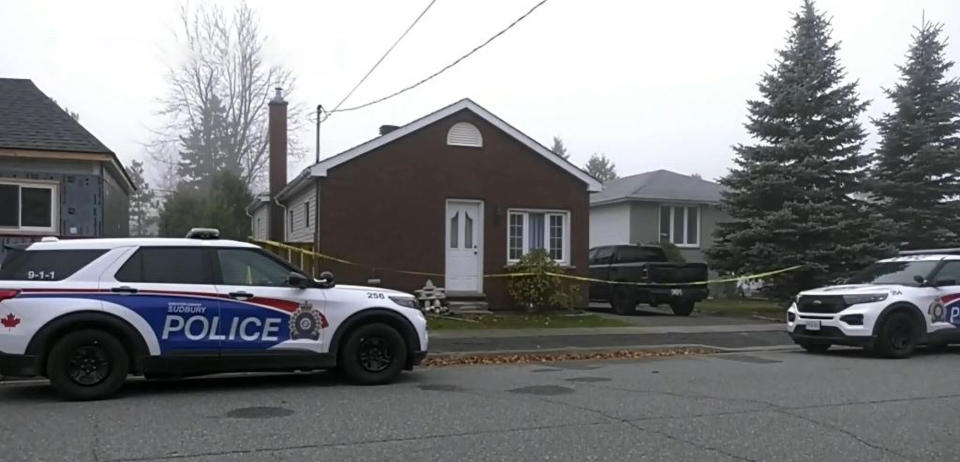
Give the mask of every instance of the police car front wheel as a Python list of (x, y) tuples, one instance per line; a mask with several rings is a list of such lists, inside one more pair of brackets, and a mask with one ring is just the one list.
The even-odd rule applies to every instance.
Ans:
[(52, 347), (48, 356), (46, 367), (47, 375), (57, 392), (67, 400), (92, 400), (110, 397), (121, 387), (126, 378), (129, 368), (129, 357), (124, 347), (115, 337), (104, 331), (93, 329), (83, 329), (66, 334)]
[(405, 341), (399, 332), (388, 324), (374, 323), (361, 326), (355, 329), (348, 335), (340, 352), (339, 365), (348, 378), (357, 383), (371, 385), (387, 383), (393, 381), (401, 372), (407, 359), (407, 349)]

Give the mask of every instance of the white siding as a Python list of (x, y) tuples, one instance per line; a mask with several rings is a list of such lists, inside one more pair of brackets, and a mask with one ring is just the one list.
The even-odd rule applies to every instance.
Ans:
[(624, 203), (611, 205), (590, 207), (589, 243), (590, 247), (605, 245), (626, 244), (630, 243), (630, 203)]
[[(316, 217), (316, 203), (315, 186), (311, 185), (299, 193), (284, 204), (287, 208), (287, 241), (292, 242), (313, 242), (315, 237), (314, 234), (314, 228)], [(305, 212), (305, 204), (309, 204), (309, 219), (308, 221)], [(292, 210), (292, 223), (290, 218)]]
[(255, 239), (265, 240), (269, 238), (269, 215), (270, 207), (265, 202), (254, 211), (251, 223), (251, 230)]

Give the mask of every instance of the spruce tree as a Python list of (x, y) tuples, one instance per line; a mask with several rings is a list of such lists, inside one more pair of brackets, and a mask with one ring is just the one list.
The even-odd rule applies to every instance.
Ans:
[(618, 179), (618, 177), (615, 164), (603, 153), (593, 153), (584, 167), (587, 172), (602, 183), (604, 183)]
[(954, 63), (944, 58), (945, 39), (941, 38), (942, 26), (924, 21), (913, 36), (913, 43), (906, 56), (906, 64), (899, 66), (901, 81), (885, 92), (894, 105), (894, 110), (874, 121), (882, 138), (875, 153), (870, 185), (873, 198), (878, 210), (895, 223), (895, 242), (903, 248), (921, 248), (954, 247), (960, 245), (960, 202), (957, 197), (960, 187), (960, 83), (947, 75)]
[(134, 160), (129, 168), (127, 169), (132, 182), (137, 188), (130, 194), (129, 221), (130, 235), (136, 237), (150, 236), (155, 233), (154, 227), (157, 223), (156, 211), (158, 206), (155, 194), (146, 180), (142, 161)]
[(772, 294), (781, 297), (793, 296), (797, 291), (829, 283), (889, 253), (891, 248), (880, 243), (885, 223), (865, 213), (865, 205), (855, 198), (861, 187), (861, 179), (867, 158), (860, 153), (866, 136), (857, 119), (867, 105), (858, 98), (856, 82), (846, 82), (846, 75), (837, 58), (838, 44), (832, 40), (830, 22), (816, 10), (813, 1), (805, 0), (800, 12), (796, 13), (786, 47), (778, 52), (779, 59), (759, 82), (760, 99), (748, 102), (748, 122), (744, 125), (756, 143), (735, 146), (735, 167), (720, 182), (725, 188), (721, 204), (734, 220), (718, 226), (715, 245), (707, 251), (711, 267), (722, 272), (737, 274), (756, 273), (796, 265), (806, 265), (802, 270), (785, 274), (768, 281)]
[(209, 191), (214, 177), (220, 171), (228, 169), (235, 173), (239, 173), (234, 166), (228, 164), (229, 155), (227, 154), (225, 109), (216, 96), (212, 96), (200, 117), (200, 122), (191, 128), (187, 136), (181, 136), (181, 159), (178, 166), (178, 172), (181, 184), (189, 189), (196, 191)]

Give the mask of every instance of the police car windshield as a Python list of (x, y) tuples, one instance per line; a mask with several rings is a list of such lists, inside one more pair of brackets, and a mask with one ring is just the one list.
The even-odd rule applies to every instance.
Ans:
[(927, 279), (939, 262), (927, 260), (929, 261), (898, 261), (878, 262), (866, 268), (851, 278), (849, 282), (859, 284), (888, 284), (914, 286), (919, 285), (915, 279), (916, 275)]

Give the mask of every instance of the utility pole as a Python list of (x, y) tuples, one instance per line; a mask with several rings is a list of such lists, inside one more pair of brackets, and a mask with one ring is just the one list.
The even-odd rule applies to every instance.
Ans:
[[(320, 268), (320, 264), (319, 259), (316, 254), (320, 252), (320, 198), (321, 200), (320, 187), (321, 183), (319, 177), (314, 177), (315, 194), (314, 219), (314, 241), (313, 250), (314, 252), (312, 269), (313, 277), (319, 276)], [(316, 114), (316, 163), (320, 163), (320, 131), (322, 119), (322, 114), (324, 111), (322, 104), (318, 104)]]

